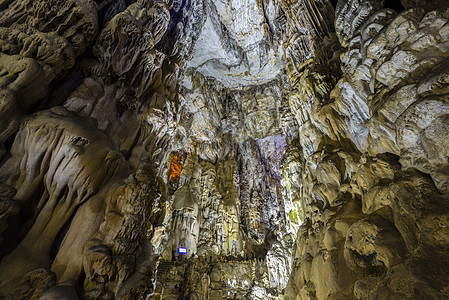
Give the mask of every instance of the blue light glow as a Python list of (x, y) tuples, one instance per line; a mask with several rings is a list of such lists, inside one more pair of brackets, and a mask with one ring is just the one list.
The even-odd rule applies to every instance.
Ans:
[(186, 254), (187, 253), (187, 249), (183, 247), (179, 247), (178, 249), (178, 253), (181, 254)]

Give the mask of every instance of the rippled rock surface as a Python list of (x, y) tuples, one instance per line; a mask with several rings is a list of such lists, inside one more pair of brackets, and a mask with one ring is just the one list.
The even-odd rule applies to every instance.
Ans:
[(299, 91), (290, 95), (292, 112), (300, 127), (300, 137), (305, 163), (300, 171), (302, 175), (302, 198), (306, 218), (298, 233), (293, 269), (285, 294), (285, 299), (394, 299), (447, 298), (447, 268), (439, 266), (446, 261), (447, 234), (445, 222), (448, 214), (446, 188), (444, 151), (444, 134), (438, 133), (445, 126), (441, 121), (447, 96), (442, 79), (447, 53), (444, 29), (447, 24), (447, 5), (441, 2), (395, 4), (395, 9), (386, 7), (380, 2), (339, 1), (336, 7), (335, 34), (329, 33), (331, 39), (336, 36), (341, 47), (334, 59), (341, 59), (336, 68), (330, 68), (332, 60), (325, 63), (316, 59), (308, 64), (308, 69), (294, 77)]

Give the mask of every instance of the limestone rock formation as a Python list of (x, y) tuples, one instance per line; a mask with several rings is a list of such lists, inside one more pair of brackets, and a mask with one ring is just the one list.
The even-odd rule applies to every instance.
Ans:
[(112, 0), (0, 0), (0, 299), (428, 299), (449, 298), (448, 124), (449, 4), (439, 0), (366, 1), (290, 0)]
[[(311, 77), (307, 71), (299, 75), (299, 89), (316, 91), (307, 97), (303, 93), (292, 99), (296, 103), (292, 112), (300, 115), (300, 135), (315, 137), (300, 140), (306, 149), (302, 181), (306, 220), (299, 230), (293, 269), (285, 295), (287, 299), (317, 298), (322, 299), (354, 298), (359, 299), (439, 299), (448, 297), (446, 268), (430, 269), (444, 262), (445, 241), (444, 220), (448, 212), (444, 201), (446, 185), (444, 166), (444, 135), (436, 133), (444, 127), (440, 116), (444, 115), (444, 84), (435, 84), (441, 73), (447, 53), (444, 36), (444, 26), (447, 22), (447, 5), (437, 1), (421, 6), (408, 3), (406, 9), (399, 11), (383, 7), (384, 3), (373, 1), (358, 4), (354, 1), (339, 1), (336, 8), (335, 33), (341, 45), (340, 58), (342, 75), (338, 76), (338, 70), (326, 70), (320, 67), (323, 63), (317, 58), (310, 63), (318, 72)], [(435, 90), (423, 88), (431, 79)], [(316, 95), (317, 86), (326, 86), (323, 93)]]

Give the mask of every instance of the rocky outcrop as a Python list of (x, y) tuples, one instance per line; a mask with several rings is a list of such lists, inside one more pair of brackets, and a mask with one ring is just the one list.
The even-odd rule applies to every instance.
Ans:
[(0, 111), (1, 127), (0, 142), (3, 142), (16, 131), (22, 116), (33, 111), (37, 107), (42, 107), (41, 103), (48, 94), (50, 83), (73, 67), (77, 56), (83, 53), (94, 38), (98, 30), (97, 17), (94, 4), (90, 1), (41, 1), (37, 2), (29, 1), (5, 1), (0, 18), (1, 52), (2, 75), (1, 92), (2, 103)]
[(29, 222), (23, 225), (26, 234), (13, 251), (3, 258), (1, 265), (3, 271), (1, 277), (2, 291), (12, 290), (26, 274), (40, 268), (49, 268), (51, 264), (50, 253), (52, 245), (61, 229), (71, 217), (76, 208), (104, 188), (108, 182), (127, 175), (128, 171), (122, 155), (112, 148), (112, 144), (105, 135), (87, 123), (81, 123), (80, 118), (61, 108), (56, 108), (50, 111), (39, 113), (23, 123), (17, 135), (11, 151), (11, 156), (2, 167), (2, 180), (17, 188), (17, 193), (14, 197), (15, 202), (21, 207), (21, 217)]

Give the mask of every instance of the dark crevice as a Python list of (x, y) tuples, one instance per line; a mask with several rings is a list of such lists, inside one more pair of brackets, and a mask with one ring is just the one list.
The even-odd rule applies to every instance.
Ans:
[[(57, 235), (54, 241), (50, 251), (50, 257), (51, 261), (54, 261), (64, 239), (69, 229), (75, 215), (79, 207), (80, 206), (77, 206), (71, 216), (69, 220), (66, 222)], [(68, 201), (70, 200), (65, 200)]]
[(395, 0), (391, 1), (385, 1), (385, 8), (389, 8), (394, 10), (399, 13), (403, 11), (404, 9), (404, 8), (400, 0)]
[(330, 2), (333, 8), (335, 9), (337, 5), (338, 1), (339, 0), (330, 0)]

